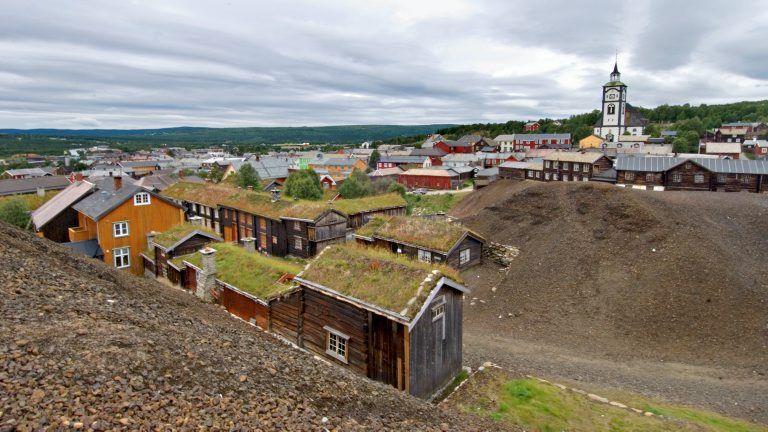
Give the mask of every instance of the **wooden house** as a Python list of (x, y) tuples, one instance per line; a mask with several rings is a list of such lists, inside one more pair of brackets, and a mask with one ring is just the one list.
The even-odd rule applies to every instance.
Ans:
[(410, 169), (398, 175), (398, 182), (409, 189), (422, 188), (443, 190), (459, 188), (461, 181), (459, 173), (452, 169), (436, 169)]
[(78, 225), (78, 221), (77, 212), (71, 207), (92, 193), (96, 190), (96, 185), (87, 181), (76, 181), (39, 207), (30, 213), (31, 219), (33, 227), (37, 235), (59, 243), (69, 242), (69, 229)]
[(353, 245), (334, 245), (318, 256), (305, 271), (294, 279), (297, 288), (271, 307), (270, 328), (304, 348), (330, 361), (375, 380), (384, 382), (418, 397), (429, 399), (452, 381), (462, 368), (462, 297), (469, 290), (460, 284), (458, 273), (448, 267), (416, 261), (387, 252)]
[(406, 214), (407, 202), (398, 192), (379, 195), (355, 199), (340, 199), (333, 201), (332, 206), (345, 214), (348, 220), (348, 228), (352, 229), (356, 229), (364, 225), (374, 217), (404, 215)]
[(233, 187), (221, 184), (205, 183), (199, 183), (184, 181), (180, 181), (175, 184), (165, 189), (161, 192), (162, 196), (171, 199), (183, 207), (186, 217), (191, 218), (197, 216), (202, 218), (203, 226), (209, 228), (218, 233), (222, 234), (218, 207), (219, 197), (233, 192)]
[(612, 167), (612, 161), (601, 153), (591, 152), (586, 153), (572, 152), (562, 152), (559, 151), (551, 153), (544, 157), (543, 164), (543, 181), (588, 181), (592, 176), (609, 169)]
[(127, 268), (136, 274), (141, 274), (143, 270), (139, 254), (147, 248), (147, 234), (152, 231), (164, 231), (182, 223), (184, 219), (183, 211), (180, 205), (155, 193), (134, 185), (122, 185), (121, 177), (114, 177), (114, 190), (101, 189), (89, 195), (71, 207), (77, 212), (77, 226), (68, 229), (70, 242), (90, 241), (97, 243), (103, 253), (105, 262), (119, 268)]
[(161, 233), (151, 232), (147, 234), (148, 249), (140, 254), (144, 262), (145, 275), (150, 273), (155, 276), (161, 276), (176, 284), (184, 283), (184, 277), (180, 268), (171, 264), (174, 258), (196, 252), (213, 242), (219, 242), (223, 240), (219, 235), (210, 229), (201, 225), (202, 218), (196, 216), (191, 222), (183, 223)]
[(485, 239), (468, 229), (447, 221), (401, 216), (395, 216), (386, 218), (374, 218), (354, 234), (357, 240), (362, 243), (382, 248), (394, 253), (403, 254), (423, 262), (438, 263), (443, 263), (457, 269), (464, 269), (482, 262), (482, 255)]

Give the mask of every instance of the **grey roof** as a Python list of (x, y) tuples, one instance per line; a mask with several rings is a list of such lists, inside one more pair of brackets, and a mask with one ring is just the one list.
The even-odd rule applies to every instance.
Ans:
[(12, 179), (0, 180), (0, 196), (17, 194), (34, 193), (39, 188), (46, 190), (59, 190), (64, 189), (71, 184), (66, 176), (47, 176), (43, 177), (36, 177), (21, 179)]
[(415, 149), (411, 151), (410, 156), (434, 156), (441, 157), (447, 154), (444, 150), (434, 147), (425, 148)]
[(82, 213), (92, 219), (97, 221), (102, 217), (107, 214), (139, 192), (145, 192), (150, 194), (153, 199), (160, 199), (178, 207), (178, 204), (174, 203), (159, 196), (141, 187), (134, 184), (125, 185), (116, 191), (99, 190), (79, 202), (73, 206), (75, 210)]
[(764, 175), (768, 174), (768, 161), (763, 160), (705, 158), (656, 157), (655, 157), (621, 157), (616, 159), (614, 166), (617, 170), (649, 172), (661, 172), (666, 171), (684, 162), (689, 161), (697, 164), (714, 173), (755, 174), (760, 174)]
[(159, 161), (155, 160), (146, 160), (142, 161), (121, 161), (117, 164), (122, 167), (138, 167), (155, 166), (159, 166)]
[(456, 142), (462, 146), (471, 145), (473, 145), (483, 140), (483, 137), (479, 135), (475, 134), (468, 134), (459, 138)]
[(237, 171), (245, 164), (251, 165), (256, 171), (260, 179), (269, 179), (286, 178), (289, 173), (289, 167), (296, 162), (296, 158), (276, 157), (265, 157), (258, 160), (254, 159), (250, 159), (246, 161), (236, 161), (232, 162), (232, 167)]
[(545, 139), (559, 139), (557, 140), (571, 139), (571, 133), (552, 133), (530, 134), (524, 134), (513, 134), (499, 135), (493, 140), (498, 141), (513, 141), (516, 139), (528, 141), (539, 141)]
[(663, 172), (668, 170), (686, 160), (685, 158), (667, 157), (618, 157), (614, 163), (614, 168), (618, 171), (630, 171), (653, 172)]
[(94, 189), (93, 183), (86, 181), (76, 181), (32, 212), (31, 217), (33, 223), (36, 229), (39, 230), (61, 213), (87, 195)]
[(419, 164), (424, 163), (424, 162), (428, 156), (416, 156), (402, 155), (404, 156), (396, 155), (391, 156), (382, 156), (379, 161), (386, 163), (399, 163), (410, 164), (408, 163)]
[(99, 244), (97, 239), (91, 239), (82, 241), (62, 243), (63, 246), (70, 248), (77, 253), (87, 256), (91, 258), (103, 258), (104, 254)]
[(143, 187), (147, 189), (161, 191), (169, 187), (178, 182), (178, 179), (168, 174), (156, 174), (149, 175), (141, 178), (135, 184), (139, 186)]
[(760, 174), (764, 175), (768, 174), (768, 161), (764, 160), (735, 159), (694, 159), (693, 161), (715, 173), (726, 173), (749, 174)]
[(20, 175), (38, 177), (46, 176), (50, 176), (52, 174), (40, 168), (22, 168), (20, 169), (9, 169), (4, 172), (12, 176), (16, 176)]
[(361, 159), (354, 157), (332, 157), (308, 162), (311, 165), (337, 166), (352, 165)]
[(665, 131), (661, 131), (661, 136), (667, 136), (674, 137), (678, 135), (678, 132), (674, 130), (663, 130)]
[(488, 168), (480, 170), (476, 173), (476, 177), (489, 177), (498, 176), (499, 172), (499, 168), (497, 167), (491, 167), (493, 168)]

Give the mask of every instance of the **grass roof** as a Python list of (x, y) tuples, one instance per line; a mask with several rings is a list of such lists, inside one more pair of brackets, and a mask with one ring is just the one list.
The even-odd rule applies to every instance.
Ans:
[(202, 232), (214, 237), (221, 238), (218, 234), (210, 228), (186, 222), (156, 235), (153, 239), (155, 243), (165, 248), (168, 248), (174, 245), (174, 244), (188, 235), (196, 231)]
[[(215, 255), (216, 271), (216, 278), (243, 291), (262, 299), (267, 299), (287, 289), (289, 285), (276, 283), (283, 275), (290, 274), (295, 275), (301, 271), (303, 267), (295, 262), (280, 258), (269, 256), (256, 252), (249, 252), (239, 246), (228, 243), (218, 243), (210, 245), (217, 251)], [(176, 258), (172, 262), (181, 267), (182, 261), (186, 261), (201, 269), (201, 253), (196, 253)]]
[(367, 197), (352, 199), (340, 199), (333, 202), (333, 207), (347, 214), (352, 214), (386, 208), (402, 206), (406, 206), (408, 202), (398, 193), (386, 193), (388, 194), (376, 195)]
[(224, 184), (202, 183), (196, 183), (181, 181), (163, 190), (160, 195), (179, 200), (200, 203), (210, 207), (216, 207), (219, 202), (220, 197), (232, 193), (237, 190), (233, 185)]
[(385, 218), (374, 218), (358, 230), (357, 234), (369, 237), (374, 235), (446, 253), (457, 243), (468, 230), (457, 224), (445, 221), (415, 217), (396, 216)]
[(372, 304), (384, 309), (400, 313), (411, 319), (415, 316), (439, 278), (434, 276), (431, 286), (425, 286), (420, 292), (419, 287), (434, 269), (457, 282), (461, 281), (458, 271), (441, 264), (432, 264), (418, 261), (380, 249), (366, 247), (350, 243), (334, 245), (324, 251), (310, 264), (301, 277), (306, 280), (317, 283), (350, 297)]

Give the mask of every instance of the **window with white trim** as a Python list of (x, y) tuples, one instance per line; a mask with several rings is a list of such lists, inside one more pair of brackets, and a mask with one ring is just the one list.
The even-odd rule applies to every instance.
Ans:
[(130, 247), (124, 247), (122, 248), (117, 248), (113, 249), (113, 253), (114, 265), (117, 268), (125, 268), (130, 267)]
[(115, 238), (124, 237), (128, 236), (129, 234), (128, 222), (126, 221), (120, 221), (122, 222), (117, 222), (113, 223), (113, 235)]
[(672, 178), (673, 182), (678, 183), (682, 182), (682, 174), (678, 172), (674, 172), (672, 176)]
[(703, 183), (704, 181), (704, 175), (699, 173), (694, 175), (694, 182), (697, 183)]
[(634, 180), (635, 176), (634, 172), (629, 171), (625, 171), (624, 174), (624, 176), (625, 180), (629, 181)]
[(581, 167), (580, 169), (580, 164), (578, 163), (574, 163), (573, 166), (573, 171), (580, 171)]
[(141, 192), (134, 195), (134, 205), (138, 206), (141, 205), (148, 205), (151, 203), (150, 200), (150, 194), (145, 192)]
[(299, 221), (294, 221), (294, 230), (299, 231), (301, 230), (301, 225)]
[(655, 174), (653, 173), (646, 173), (646, 182), (651, 182), (655, 181)]
[(741, 178), (741, 183), (744, 185), (749, 185), (752, 179), (752, 176), (748, 174), (742, 174), (740, 180)]
[(431, 262), (431, 252), (424, 250), (418, 250), (418, 260), (420, 261), (427, 262)]
[(550, 178), (550, 173), (546, 172), (548, 173), (545, 173), (545, 180), (549, 180)]
[(443, 295), (434, 300), (432, 304), (431, 313), (433, 323), (440, 321), (440, 327), (441, 339), (444, 340), (446, 339), (446, 333), (445, 310), (445, 296)]
[(295, 237), (295, 241), (294, 245), (295, 249), (300, 250), (304, 249), (303, 248), (303, 244), (302, 239), (301, 237)]
[(346, 363), (348, 360), (348, 343), (349, 337), (327, 326), (323, 328), (327, 331), (327, 342), (326, 353), (335, 358)]
[(584, 172), (589, 172), (589, 165), (585, 163), (584, 165), (583, 163), (582, 170)]
[(569, 162), (563, 162), (562, 165), (562, 169), (565, 170), (569, 170)]
[(460, 253), (460, 264), (464, 264), (470, 261), (471, 255), (470, 249), (468, 248), (463, 250)]

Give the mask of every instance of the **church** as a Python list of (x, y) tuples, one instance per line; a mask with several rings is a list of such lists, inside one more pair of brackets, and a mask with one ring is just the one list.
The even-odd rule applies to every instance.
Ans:
[(613, 71), (610, 75), (610, 81), (603, 85), (602, 100), (602, 114), (594, 126), (594, 134), (604, 139), (609, 142), (614, 142), (618, 141), (618, 137), (625, 134), (634, 135), (642, 135), (645, 127), (648, 123), (647, 119), (643, 118), (639, 111), (627, 103), (627, 85), (621, 82), (621, 75), (618, 69), (617, 63), (615, 63)]

